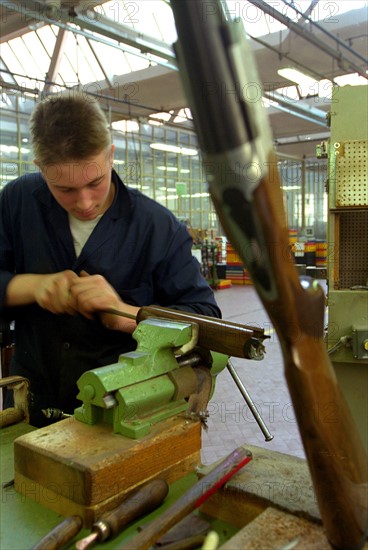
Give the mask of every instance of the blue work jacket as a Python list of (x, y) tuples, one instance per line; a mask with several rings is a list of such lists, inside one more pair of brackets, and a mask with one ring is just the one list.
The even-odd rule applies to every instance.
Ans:
[[(77, 273), (84, 270), (91, 274), (102, 274), (126, 303), (138, 306), (155, 304), (217, 317), (221, 315), (212, 291), (200, 273), (199, 263), (191, 254), (192, 240), (186, 227), (175, 218), (170, 211), (138, 191), (126, 187), (113, 170), (112, 179), (116, 189), (113, 203), (97, 224), (78, 258), (75, 252), (67, 214), (52, 196), (40, 173), (25, 175), (6, 185), (0, 196), (0, 314), (15, 320), (15, 352), (11, 373), (26, 376), (31, 382), (34, 418), (42, 408), (55, 407), (70, 412), (81, 403), (76, 399), (77, 389), (76, 382), (82, 373), (93, 368), (115, 363), (120, 355), (135, 348), (137, 344), (130, 335), (106, 329), (97, 318), (93, 321), (82, 316), (56, 315), (34, 305), (5, 309), (4, 302), (7, 285), (15, 273), (48, 274), (70, 269)], [(33, 422), (40, 424), (40, 419)]]

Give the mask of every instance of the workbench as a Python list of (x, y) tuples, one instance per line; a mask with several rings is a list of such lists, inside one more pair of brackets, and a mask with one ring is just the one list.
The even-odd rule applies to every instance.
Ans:
[[(24, 423), (19, 423), (0, 430), (0, 459), (1, 469), (0, 478), (2, 489), (0, 520), (1, 525), (0, 540), (0, 550), (25, 550), (30, 548), (64, 519), (61, 515), (41, 505), (34, 500), (18, 493), (14, 490), (14, 486), (3, 488), (3, 484), (8, 482), (14, 478), (13, 453), (13, 443), (16, 438), (33, 430), (30, 426)], [(170, 485), (170, 491), (163, 505), (157, 510), (130, 525), (122, 534), (102, 544), (93, 546), (93, 548), (106, 550), (117, 549), (127, 540), (138, 532), (138, 527), (151, 521), (166, 509), (185, 491), (198, 480), (197, 475), (193, 472)], [(237, 528), (221, 520), (212, 519), (214, 529), (220, 534), (222, 543), (239, 530)], [(74, 549), (75, 541), (82, 538), (91, 532), (87, 529), (83, 529), (77, 536), (66, 548)]]
[[(231, 550), (238, 548), (253, 550), (279, 550), (285, 545), (299, 538), (299, 542), (294, 546), (298, 550), (329, 550), (330, 548), (324, 533), (306, 460), (252, 446), (245, 446), (253, 453), (253, 460), (227, 483), (225, 489), (217, 492), (202, 506), (199, 513), (210, 521), (213, 529), (220, 535), (220, 548)], [(30, 548), (64, 519), (62, 516), (43, 506), (34, 499), (17, 493), (12, 485), (4, 488), (3, 484), (11, 480), (14, 476), (13, 453), (13, 443), (16, 438), (35, 429), (24, 423), (20, 423), (0, 430), (1, 445), (0, 450), (2, 494), (1, 517), (1, 533), (0, 546), (2, 550), (25, 550)], [(133, 523), (115, 538), (95, 546), (96, 549), (118, 549), (133, 536), (138, 533), (138, 528), (156, 518), (169, 507), (188, 489), (198, 480), (197, 474), (193, 472), (171, 484), (168, 496), (159, 509)], [(71, 549), (75, 548), (75, 541), (89, 535), (90, 529), (83, 529), (66, 548)], [(202, 466), (200, 469), (203, 476), (211, 470), (211, 466)]]

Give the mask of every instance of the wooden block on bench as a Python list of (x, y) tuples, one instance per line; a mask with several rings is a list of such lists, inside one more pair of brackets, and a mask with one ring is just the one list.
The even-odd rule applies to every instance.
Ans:
[(14, 445), (15, 489), (22, 494), (65, 516), (76, 514), (83, 518), (85, 526), (88, 527), (106, 511), (113, 508), (128, 494), (140, 485), (151, 479), (159, 477), (165, 479), (170, 483), (182, 477), (200, 465), (201, 431), (200, 422), (189, 421), (181, 417), (173, 417), (152, 426), (151, 433), (138, 441), (113, 433), (110, 425), (100, 424), (91, 426), (78, 421), (71, 417), (52, 425), (27, 434), (16, 439)]

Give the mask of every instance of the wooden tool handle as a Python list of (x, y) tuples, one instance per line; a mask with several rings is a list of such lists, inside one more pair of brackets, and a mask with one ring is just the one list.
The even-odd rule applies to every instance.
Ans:
[(139, 534), (124, 545), (121, 550), (130, 550), (133, 548), (141, 550), (149, 549), (155, 542), (173, 526), (208, 499), (212, 494), (220, 488), (237, 472), (252, 459), (252, 453), (241, 447), (234, 451), (222, 461), (208, 474), (202, 478), (173, 504), (170, 508), (163, 512), (158, 519), (143, 528)]
[(189, 322), (196, 323), (199, 327), (198, 345), (207, 349), (236, 357), (249, 358), (248, 344), (250, 339), (253, 338), (262, 340), (266, 338), (263, 329), (234, 323), (220, 319), (201, 315), (194, 313), (190, 313), (157, 306), (148, 306), (140, 308), (136, 317), (137, 323), (145, 319), (154, 317), (168, 319), (183, 322)]
[(107, 538), (117, 535), (128, 524), (135, 519), (154, 510), (161, 504), (168, 494), (169, 487), (166, 481), (162, 479), (156, 479), (149, 482), (135, 492), (125, 500), (117, 508), (103, 516), (102, 521), (107, 525), (109, 533)]
[(40, 540), (32, 548), (32, 550), (58, 550), (62, 548), (78, 534), (83, 525), (82, 519), (78, 516), (70, 516), (53, 529), (52, 531)]

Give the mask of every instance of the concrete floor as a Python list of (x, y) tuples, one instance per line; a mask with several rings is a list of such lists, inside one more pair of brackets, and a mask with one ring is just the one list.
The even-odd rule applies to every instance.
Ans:
[(283, 362), (279, 342), (266, 313), (253, 287), (245, 285), (234, 285), (230, 288), (217, 291), (216, 298), (224, 319), (235, 322), (263, 328), (272, 337), (265, 341), (266, 351), (265, 359), (258, 361), (232, 358), (231, 361), (257, 408), (269, 430), (274, 437), (272, 441), (267, 442), (245, 401), (227, 370), (222, 371), (217, 378), (215, 392), (209, 406), (208, 430), (202, 433), (202, 463), (209, 464), (223, 457), (240, 445), (255, 445), (304, 458), (305, 456), (294, 414), (292, 403), (283, 373)]

